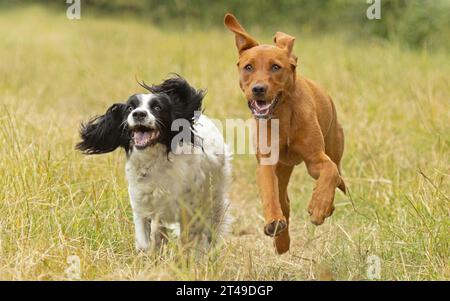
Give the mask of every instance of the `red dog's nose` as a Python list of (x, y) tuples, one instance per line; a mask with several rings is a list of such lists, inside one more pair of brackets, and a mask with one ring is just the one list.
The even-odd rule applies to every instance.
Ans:
[(261, 84), (256, 84), (252, 87), (252, 91), (254, 95), (261, 95), (265, 93), (267, 89), (267, 87), (265, 85)]

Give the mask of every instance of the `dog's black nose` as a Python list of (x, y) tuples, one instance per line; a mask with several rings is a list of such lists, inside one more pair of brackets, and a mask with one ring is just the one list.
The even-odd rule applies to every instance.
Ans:
[(147, 113), (148, 112), (144, 111), (138, 110), (140, 111), (134, 111), (132, 114), (133, 118), (136, 120), (142, 120), (147, 117)]
[(265, 93), (267, 89), (265, 85), (260, 84), (256, 84), (252, 87), (252, 91), (254, 95), (261, 95)]

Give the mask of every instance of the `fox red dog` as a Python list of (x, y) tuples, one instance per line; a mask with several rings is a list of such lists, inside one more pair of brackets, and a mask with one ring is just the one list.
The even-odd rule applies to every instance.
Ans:
[[(275, 45), (261, 45), (245, 31), (233, 15), (227, 14), (225, 18), (225, 26), (235, 34), (235, 40), (239, 55), (238, 67), (240, 75), (240, 86), (246, 97), (250, 108), (256, 119), (267, 119), (268, 128), (266, 132), (271, 133), (270, 127), (273, 119), (279, 119), (279, 158), (276, 164), (270, 165), (261, 164), (261, 159), (267, 155), (257, 151), (257, 180), (262, 201), (265, 219), (264, 234), (274, 237), (274, 242), (277, 252), (281, 254), (289, 250), (290, 242), (289, 230), (290, 200), (286, 189), (294, 166), (304, 162), (311, 177), (317, 180), (308, 208), (312, 224), (321, 225), (334, 211), (334, 198), (336, 186), (345, 193), (346, 189), (344, 181), (341, 176), (340, 163), (344, 148), (344, 132), (338, 121), (335, 107), (330, 96), (314, 82), (296, 74), (297, 58), (292, 52), (295, 38), (282, 32), (277, 32), (274, 38)], [(259, 127), (257, 122), (256, 131), (259, 138)]]

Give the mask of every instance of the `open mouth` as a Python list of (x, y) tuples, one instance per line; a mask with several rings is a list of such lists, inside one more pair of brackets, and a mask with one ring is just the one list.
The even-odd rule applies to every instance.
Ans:
[(248, 102), (249, 108), (251, 109), (252, 113), (256, 119), (268, 119), (273, 111), (273, 110), (279, 101), (279, 95), (278, 95), (270, 102), (262, 100), (252, 100)]
[(134, 146), (138, 149), (143, 149), (147, 147), (151, 146), (157, 143), (160, 136), (160, 132), (156, 128), (152, 128), (145, 126), (139, 125), (132, 128), (131, 128), (133, 143), (134, 141)]

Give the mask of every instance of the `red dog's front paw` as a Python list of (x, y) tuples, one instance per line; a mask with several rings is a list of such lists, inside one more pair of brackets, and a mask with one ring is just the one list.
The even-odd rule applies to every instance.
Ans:
[(277, 236), (287, 228), (287, 222), (284, 220), (275, 220), (270, 223), (266, 224), (264, 227), (264, 233), (269, 236), (273, 237)]
[(308, 213), (309, 213), (311, 217), (310, 218), (311, 222), (315, 225), (320, 225), (324, 223), (325, 218), (326, 218), (332, 215), (335, 209), (332, 199), (327, 201), (323, 200), (319, 201), (317, 199), (313, 198), (308, 206)]

